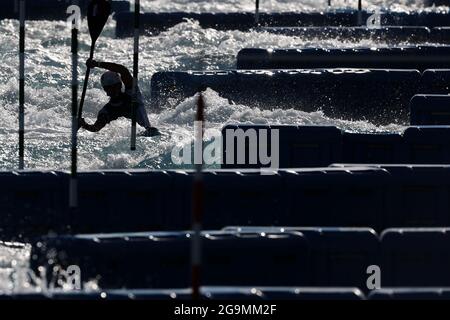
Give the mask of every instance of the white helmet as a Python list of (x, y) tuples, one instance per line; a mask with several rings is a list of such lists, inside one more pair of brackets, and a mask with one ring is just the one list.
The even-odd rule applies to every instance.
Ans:
[(117, 84), (122, 83), (120, 75), (118, 73), (110, 71), (106, 71), (101, 77), (101, 83), (103, 87), (109, 86)]

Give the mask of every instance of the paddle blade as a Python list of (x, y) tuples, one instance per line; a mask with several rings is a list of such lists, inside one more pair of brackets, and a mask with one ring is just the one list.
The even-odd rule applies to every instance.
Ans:
[(95, 42), (100, 35), (111, 13), (111, 4), (109, 0), (91, 0), (88, 7), (87, 17), (89, 30), (92, 41)]

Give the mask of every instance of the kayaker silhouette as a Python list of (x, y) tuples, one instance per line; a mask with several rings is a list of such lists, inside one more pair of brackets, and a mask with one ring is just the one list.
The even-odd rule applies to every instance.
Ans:
[[(121, 117), (131, 119), (132, 115), (132, 106), (133, 78), (130, 72), (125, 66), (109, 62), (100, 62), (90, 59), (86, 62), (87, 68), (100, 68), (108, 70), (101, 76), (101, 83), (104, 90), (111, 100), (99, 111), (96, 122), (92, 125), (85, 122), (84, 118), (79, 118), (79, 127), (91, 132), (98, 132), (108, 124), (113, 121)], [(158, 129), (151, 126), (145, 108), (141, 93), (138, 87), (137, 92), (137, 101), (136, 120), (139, 125), (147, 130), (141, 135), (150, 137), (160, 135)], [(121, 91), (124, 86), (125, 90)]]

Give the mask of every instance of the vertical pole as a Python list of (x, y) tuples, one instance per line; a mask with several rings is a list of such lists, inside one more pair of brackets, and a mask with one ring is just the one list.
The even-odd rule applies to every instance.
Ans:
[(258, 26), (259, 24), (259, 4), (260, 0), (256, 0), (255, 6), (256, 4), (255, 13), (255, 25)]
[(69, 197), (69, 205), (72, 209), (78, 207), (78, 196), (77, 169), (77, 142), (78, 120), (78, 50), (78, 20), (74, 19), (72, 23), (71, 49), (72, 57), (72, 126), (72, 136), (71, 165), (70, 192)]
[(19, 169), (22, 170), (24, 169), (24, 144), (25, 122), (24, 116), (25, 112), (25, 108), (24, 104), (25, 100), (25, 9), (25, 0), (20, 0), (19, 7), (20, 22), (19, 43), (19, 108)]
[(201, 233), (202, 229), (203, 207), (204, 186), (203, 179), (203, 160), (204, 110), (205, 106), (202, 92), (200, 91), (198, 95), (197, 110), (194, 128), (195, 132), (194, 147), (195, 157), (195, 172), (193, 188), (192, 224), (193, 235), (192, 237), (191, 260), (192, 299), (200, 299), (201, 275), (202, 252)]
[(328, 7), (331, 7), (331, 0), (328, 0)]
[(140, 26), (140, 0), (135, 0), (135, 4), (134, 31), (134, 45), (133, 68), (133, 92), (132, 115), (132, 119), (131, 142), (131, 149), (132, 151), (136, 150), (136, 122), (137, 122), (136, 118), (136, 114), (138, 106), (138, 81), (139, 69), (138, 71), (139, 65), (139, 48)]
[(362, 0), (358, 0), (358, 9), (357, 24), (358, 26), (362, 26), (363, 25), (362, 8)]

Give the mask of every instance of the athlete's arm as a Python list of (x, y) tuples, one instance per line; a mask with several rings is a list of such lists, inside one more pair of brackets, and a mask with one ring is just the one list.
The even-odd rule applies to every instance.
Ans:
[(92, 132), (98, 132), (108, 124), (106, 117), (103, 115), (99, 115), (96, 121), (93, 125), (88, 124), (82, 117), (79, 121), (79, 127), (81, 127), (86, 130)]
[(98, 62), (94, 60), (89, 59), (86, 63), (88, 67), (93, 68), (97, 67), (118, 73), (119, 73), (124, 84), (126, 89), (131, 89), (133, 85), (133, 78), (129, 70), (124, 66), (119, 64), (107, 62)]

